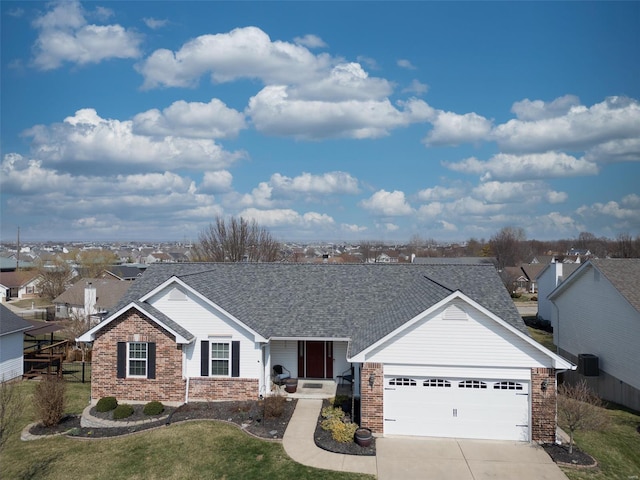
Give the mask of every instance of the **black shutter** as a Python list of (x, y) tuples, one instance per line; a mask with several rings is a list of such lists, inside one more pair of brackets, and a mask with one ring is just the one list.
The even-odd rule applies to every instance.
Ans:
[(117, 342), (117, 378), (125, 378), (127, 369), (126, 366), (126, 353), (127, 346), (126, 342)]
[(151, 342), (147, 344), (147, 354), (148, 356), (147, 361), (147, 379), (156, 379), (156, 343)]
[(204, 339), (201, 343), (201, 376), (209, 376), (209, 342)]
[(231, 377), (240, 377), (240, 341), (232, 341), (232, 350), (231, 352), (232, 362)]

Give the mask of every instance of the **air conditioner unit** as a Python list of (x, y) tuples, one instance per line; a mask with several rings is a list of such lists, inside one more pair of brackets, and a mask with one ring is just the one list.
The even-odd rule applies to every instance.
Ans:
[(597, 355), (591, 354), (578, 354), (578, 372), (584, 376), (589, 377), (599, 376), (599, 359)]

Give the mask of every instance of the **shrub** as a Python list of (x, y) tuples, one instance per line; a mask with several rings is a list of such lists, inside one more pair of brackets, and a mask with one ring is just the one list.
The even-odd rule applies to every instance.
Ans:
[(115, 397), (110, 396), (108, 397), (103, 397), (99, 399), (96, 405), (96, 412), (107, 412), (115, 409), (119, 405)]
[(134, 409), (131, 405), (125, 404), (119, 404), (113, 412), (113, 419), (117, 420), (127, 418), (134, 414)]
[(341, 407), (337, 407), (330, 406), (322, 408), (321, 412), (321, 416), (326, 419), (336, 418), (340, 420), (344, 417), (344, 413)]
[(354, 423), (344, 423), (341, 418), (336, 416), (331, 417), (326, 419), (321, 422), (321, 427), (325, 430), (331, 431), (332, 437), (335, 441), (343, 443), (354, 442), (354, 434), (358, 427), (358, 425)]
[(45, 375), (42, 379), (36, 386), (34, 393), (34, 404), (36, 412), (42, 424), (46, 427), (53, 426), (59, 424), (64, 414), (65, 404), (66, 383), (61, 378), (51, 375)]
[(162, 403), (158, 401), (151, 401), (146, 404), (143, 409), (143, 413), (146, 415), (153, 416), (161, 414), (164, 410), (164, 407)]
[(531, 301), (537, 301), (538, 299), (538, 297), (534, 295), (534, 296), (531, 297)]
[(521, 297), (522, 296), (521, 294), (516, 292), (512, 292), (511, 294), (511, 298), (512, 298), (516, 299)]
[(279, 418), (283, 413), (286, 400), (285, 396), (277, 395), (267, 396), (264, 400), (264, 418)]

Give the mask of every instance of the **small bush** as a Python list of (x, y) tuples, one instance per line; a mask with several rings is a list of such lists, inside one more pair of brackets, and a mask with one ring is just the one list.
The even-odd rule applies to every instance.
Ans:
[(538, 299), (538, 297), (534, 295), (534, 296), (531, 297), (531, 301), (537, 301)]
[(511, 294), (511, 298), (517, 299), (521, 297), (522, 295), (520, 293), (514, 292), (512, 293)]
[(35, 388), (34, 395), (34, 405), (38, 416), (44, 426), (49, 427), (59, 424), (64, 414), (65, 404), (66, 383), (61, 378), (51, 375), (45, 375)]
[(334, 406), (337, 407), (341, 407), (345, 402), (349, 402), (351, 401), (351, 397), (347, 395), (336, 395), (330, 403)]
[(267, 396), (264, 400), (264, 418), (279, 418), (284, 412), (284, 408), (286, 400), (285, 396), (276, 395), (271, 396)]
[(99, 399), (96, 405), (96, 412), (107, 412), (115, 409), (119, 405), (115, 397), (110, 396), (108, 397), (103, 397)]
[(335, 441), (343, 443), (354, 442), (354, 434), (358, 427), (358, 425), (354, 423), (345, 423), (339, 417), (333, 416), (322, 421), (321, 426), (324, 430), (331, 431), (332, 437)]
[(321, 416), (326, 419), (335, 418), (339, 419), (341, 421), (344, 416), (344, 412), (341, 407), (337, 407), (327, 406), (329, 407), (324, 407), (321, 411)]
[(120, 404), (113, 410), (113, 419), (117, 420), (127, 418), (134, 414), (134, 409), (131, 405), (125, 404)]
[(146, 415), (152, 416), (159, 415), (164, 411), (164, 407), (162, 403), (158, 401), (152, 401), (147, 403), (144, 407), (143, 412)]

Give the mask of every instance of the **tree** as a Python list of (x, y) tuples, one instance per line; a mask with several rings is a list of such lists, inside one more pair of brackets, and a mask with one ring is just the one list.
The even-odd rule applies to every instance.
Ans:
[(25, 404), (17, 382), (5, 381), (3, 376), (0, 381), (0, 451), (2, 450), (10, 436), (18, 430), (21, 425), (23, 412)]
[(513, 227), (509, 226), (503, 228), (490, 239), (491, 250), (493, 251), (496, 257), (498, 270), (503, 270), (505, 266), (516, 266), (524, 260), (526, 255), (525, 233), (523, 229), (519, 227)]
[(278, 260), (281, 248), (280, 243), (273, 238), (268, 230), (259, 226), (255, 220), (249, 222), (242, 217), (238, 218), (232, 217), (227, 220), (217, 216), (215, 221), (200, 232), (198, 243), (193, 246), (194, 261), (237, 262), (247, 261), (252, 262), (273, 262)]
[(640, 256), (637, 250), (638, 241), (634, 242), (632, 236), (628, 233), (620, 233), (617, 237), (617, 251), (615, 256), (619, 258), (634, 258)]
[(45, 264), (41, 262), (38, 266), (38, 271), (42, 277), (38, 287), (40, 295), (45, 298), (54, 299), (63, 293), (66, 289), (67, 284), (71, 277), (71, 269), (68, 263), (64, 260), (58, 257), (56, 257), (51, 264)]
[(569, 454), (573, 453), (574, 437), (574, 433), (579, 430), (594, 430), (605, 428), (608, 422), (608, 417), (602, 413), (603, 403), (589, 388), (584, 379), (574, 385), (563, 384), (558, 387), (557, 407), (558, 417), (558, 422), (561, 427), (568, 431), (570, 437), (569, 450)]
[(108, 267), (118, 262), (118, 257), (112, 251), (97, 249), (91, 249), (87, 250), (82, 250), (73, 255), (79, 266), (79, 272), (82, 278), (97, 278)]

